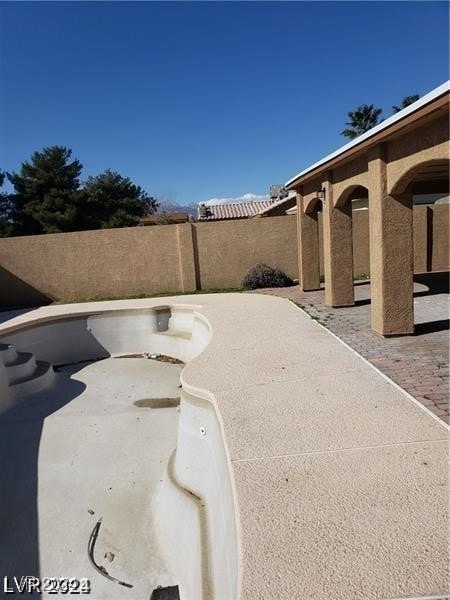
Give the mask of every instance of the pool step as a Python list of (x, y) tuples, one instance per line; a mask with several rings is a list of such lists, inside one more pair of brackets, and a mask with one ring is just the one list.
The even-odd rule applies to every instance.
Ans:
[(17, 353), (13, 346), (9, 344), (0, 343), (0, 362), (6, 363), (9, 362), (13, 362), (17, 357)]
[(2, 363), (3, 374), (6, 378), (8, 389), (12, 397), (17, 399), (30, 394), (39, 392), (49, 386), (53, 382), (55, 375), (51, 364), (43, 361), (37, 361), (32, 353), (18, 351), (10, 344), (0, 343), (0, 363)]
[(15, 383), (20, 380), (31, 377), (36, 369), (36, 361), (34, 355), (31, 353), (19, 352), (14, 360), (10, 362), (5, 362), (4, 364), (7, 370), (10, 385)]
[(36, 368), (34, 372), (31, 376), (16, 380), (13, 384), (10, 384), (10, 389), (14, 398), (17, 398), (42, 391), (51, 385), (54, 380), (55, 374), (52, 366), (50, 363), (43, 361), (36, 361)]

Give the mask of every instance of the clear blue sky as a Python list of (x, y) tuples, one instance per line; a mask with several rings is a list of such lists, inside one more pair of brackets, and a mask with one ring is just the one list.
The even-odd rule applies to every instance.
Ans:
[(384, 108), (385, 118), (403, 96), (418, 93), (422, 95), (448, 79), (448, 4), (444, 2), (362, 2), (165, 2), (32, 2), (0, 3), (0, 169), (17, 170), (33, 151), (54, 144), (69, 146), (84, 165), (83, 177), (110, 168), (128, 176), (152, 194), (168, 194), (180, 203), (197, 202), (213, 197), (236, 197), (246, 193), (265, 194), (270, 184), (283, 182), (307, 166), (345, 143), (341, 134), (348, 111), (365, 102)]

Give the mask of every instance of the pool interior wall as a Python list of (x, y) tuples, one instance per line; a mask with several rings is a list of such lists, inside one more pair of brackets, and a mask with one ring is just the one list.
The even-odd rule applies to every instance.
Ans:
[[(155, 547), (174, 583), (179, 585), (181, 598), (237, 597), (238, 583), (238, 551), (236, 513), (227, 453), (219, 417), (214, 406), (214, 399), (180, 389), (180, 404), (176, 448), (167, 464), (158, 492), (149, 501), (155, 532)], [(208, 321), (191, 306), (163, 306), (150, 309), (126, 310), (46, 321), (5, 335), (0, 343), (13, 346), (18, 352), (32, 353), (37, 360), (65, 369), (81, 361), (94, 361), (131, 353), (159, 353), (176, 357), (186, 363), (194, 359), (207, 345), (211, 336)], [(0, 354), (0, 404), (6, 418), (23, 401), (29, 402), (33, 394), (20, 396), (7, 381), (7, 368)], [(43, 489), (39, 489), (38, 514), (52, 494), (51, 482), (43, 483)], [(39, 554), (45, 555), (44, 544), (51, 546), (47, 525), (39, 533)], [(124, 589), (115, 590), (114, 583), (105, 580), (107, 586), (104, 597), (112, 597), (117, 592), (124, 594)], [(53, 434), (58, 435), (57, 420), (52, 419)], [(120, 445), (121, 429), (112, 442)], [(142, 447), (142, 453), (153, 452), (150, 443), (148, 448)], [(46, 460), (45, 453), (39, 456), (39, 463)], [(105, 440), (105, 457), (110, 450)], [(163, 408), (168, 414), (177, 408)], [(2, 451), (7, 454), (11, 449), (4, 446)], [(138, 597), (126, 590), (129, 598)], [(47, 391), (57, 385), (53, 380)], [(145, 359), (124, 359), (120, 362)], [(34, 397), (39, 401), (42, 391)], [(123, 524), (128, 519), (124, 513)]]

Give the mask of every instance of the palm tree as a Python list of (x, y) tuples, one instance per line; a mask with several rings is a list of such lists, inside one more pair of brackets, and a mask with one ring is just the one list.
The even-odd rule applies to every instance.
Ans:
[(417, 101), (420, 97), (417, 93), (413, 95), (407, 96), (402, 99), (402, 102), (400, 106), (393, 106), (393, 113), (397, 113), (411, 104)]
[(372, 128), (380, 122), (379, 118), (383, 110), (379, 108), (374, 108), (373, 104), (369, 105), (364, 104), (360, 106), (354, 111), (348, 112), (349, 122), (345, 123), (351, 128), (344, 129), (341, 134), (351, 139), (353, 139)]

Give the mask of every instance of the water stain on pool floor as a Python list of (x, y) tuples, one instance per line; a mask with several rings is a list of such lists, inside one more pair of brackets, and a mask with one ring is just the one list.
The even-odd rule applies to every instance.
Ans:
[(180, 397), (176, 398), (151, 398), (138, 400), (134, 402), (134, 405), (140, 408), (150, 408), (154, 409), (163, 408), (177, 407), (180, 403)]

